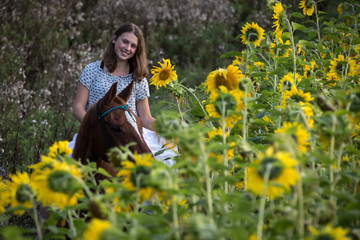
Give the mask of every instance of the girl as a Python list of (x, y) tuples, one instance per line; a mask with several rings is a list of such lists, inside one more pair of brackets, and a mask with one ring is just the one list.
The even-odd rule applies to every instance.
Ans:
[[(106, 50), (102, 61), (96, 61), (86, 66), (79, 78), (75, 100), (73, 106), (73, 114), (80, 123), (89, 107), (103, 97), (110, 88), (114, 82), (118, 82), (117, 87), (117, 93), (121, 92), (131, 81), (135, 81), (133, 91), (127, 103), (133, 112), (139, 116), (143, 122), (143, 134), (146, 141), (153, 154), (160, 150), (166, 142), (166, 140), (157, 136), (153, 130), (153, 125), (156, 120), (152, 116), (150, 111), (148, 99), (150, 95), (148, 83), (146, 78), (148, 75), (147, 58), (145, 48), (145, 42), (143, 34), (140, 28), (133, 23), (127, 22), (120, 26), (112, 36)], [(169, 149), (155, 158), (159, 160), (177, 155)], [(69, 144), (69, 148), (73, 149), (77, 135)], [(166, 164), (172, 164), (173, 160), (170, 159)]]

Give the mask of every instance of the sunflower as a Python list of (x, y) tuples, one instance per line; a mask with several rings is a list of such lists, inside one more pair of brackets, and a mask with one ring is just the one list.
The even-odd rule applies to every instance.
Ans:
[(114, 208), (115, 212), (119, 212), (117, 213), (124, 212), (129, 212), (131, 210), (131, 206), (130, 205), (126, 206), (121, 205), (121, 200), (119, 196), (120, 195), (116, 195), (117, 191), (118, 190), (114, 187), (108, 187), (106, 188), (105, 189), (105, 193), (110, 195), (112, 196), (112, 200), (111, 204)]
[[(221, 127), (215, 128), (215, 126), (212, 130), (212, 131), (207, 132), (208, 138), (206, 138), (207, 141), (211, 141), (213, 139), (217, 137), (221, 137), (222, 139), (223, 132)], [(230, 132), (229, 131), (225, 131), (225, 137), (228, 137)]]
[(135, 163), (131, 161), (126, 161), (122, 162), (122, 169), (116, 175), (123, 178), (122, 184), (125, 189), (131, 191), (136, 191), (137, 181), (139, 176), (141, 176), (139, 186), (139, 195), (142, 200), (147, 200), (151, 198), (155, 192), (154, 188), (148, 185), (148, 181), (144, 179), (149, 176), (154, 159), (151, 154), (144, 154), (140, 155), (136, 154), (134, 155)]
[(339, 54), (338, 57), (330, 61), (330, 67), (329, 65), (330, 70), (329, 74), (330, 74), (332, 78), (338, 81), (342, 81), (342, 77), (345, 73), (346, 67), (348, 66), (347, 72), (347, 76), (353, 76), (357, 75), (356, 66), (357, 65), (356, 60), (354, 60), (350, 58), (347, 61), (344, 56), (344, 55)]
[(220, 90), (220, 86), (224, 86), (228, 91), (234, 90), (239, 88), (239, 83), (242, 79), (244, 76), (237, 66), (231, 65), (230, 65), (225, 69), (221, 68), (217, 70), (213, 71), (208, 75), (205, 83), (204, 84), (206, 87), (206, 93), (210, 93), (210, 100), (213, 101), (218, 97), (217, 91)]
[(299, 104), (302, 106), (302, 109), (306, 117), (310, 117), (314, 115), (313, 109), (312, 108), (310, 104), (302, 103)]
[(355, 129), (352, 133), (352, 138), (353, 136), (355, 140), (360, 139), (360, 123), (356, 125), (356, 131)]
[(166, 87), (170, 82), (178, 80), (177, 79), (177, 75), (175, 70), (174, 69), (175, 65), (171, 65), (170, 60), (171, 59), (163, 59), (163, 63), (159, 62), (157, 63), (159, 63), (161, 67), (154, 66), (153, 69), (150, 70), (153, 75), (150, 80), (149, 79), (150, 84), (155, 85), (157, 89), (160, 87)]
[(240, 66), (241, 63), (245, 61), (245, 57), (243, 56), (239, 57), (241, 56), (235, 56), (235, 60), (234, 58), (231, 64), (232, 65), (237, 67)]
[[(229, 145), (229, 147), (226, 152), (226, 157), (229, 161), (229, 159), (233, 159), (234, 157), (234, 147), (236, 146), (235, 142), (231, 142), (227, 145)], [(224, 156), (222, 152), (221, 154), (219, 153), (211, 152), (210, 155), (210, 157), (213, 157), (218, 160), (216, 161), (220, 164), (223, 164), (224, 158)]]
[(54, 158), (59, 155), (63, 155), (68, 156), (73, 151), (69, 148), (68, 147), (68, 141), (58, 141), (53, 144), (53, 145), (49, 147), (49, 151), (48, 156)]
[(293, 86), (292, 85), (291, 90), (287, 90), (283, 93), (282, 102), (281, 100), (282, 106), (280, 107), (286, 107), (288, 103), (289, 100), (293, 101), (297, 103), (308, 103), (314, 99), (315, 98), (311, 97), (310, 93), (305, 93), (301, 90), (299, 90), (295, 87), (297, 86)]
[(0, 213), (6, 212), (5, 211), (5, 207), (7, 207), (9, 203), (9, 199), (8, 194), (9, 193), (7, 185), (8, 185), (8, 181), (3, 180), (0, 176)]
[(305, 55), (305, 51), (303, 49), (303, 45), (301, 44), (297, 44), (296, 48), (297, 46), (297, 54), (300, 56), (304, 56)]
[(350, 238), (346, 237), (346, 235), (349, 231), (349, 230), (341, 228), (341, 227), (332, 228), (330, 224), (329, 224), (320, 231), (311, 226), (308, 226), (308, 230), (312, 233), (313, 236), (309, 239), (312, 240), (322, 240), (326, 239), (337, 240), (350, 240)]
[[(229, 106), (227, 109), (232, 109), (236, 111), (237, 113), (241, 111), (244, 107), (244, 105), (241, 99), (245, 96), (244, 95), (242, 91), (238, 89), (230, 90), (232, 91), (227, 91), (226, 87), (220, 86), (221, 92), (226, 93), (229, 98), (227, 102), (228, 102)], [(214, 103), (210, 103), (211, 104), (205, 105), (205, 108), (208, 113), (210, 117), (219, 118), (221, 118), (221, 113), (219, 109)], [(238, 114), (233, 114), (231, 115), (226, 115), (226, 126), (232, 128), (236, 123), (237, 122), (242, 119), (242, 116)], [(215, 96), (217, 97), (217, 93), (215, 92), (214, 94), (210, 95), (209, 99)], [(230, 102), (234, 102), (236, 105), (231, 106)], [(215, 103), (216, 99), (210, 99), (214, 101)]]
[(272, 52), (273, 53), (275, 57), (289, 57), (291, 52), (291, 49), (290, 42), (288, 39), (284, 44), (281, 40), (280, 44), (272, 43), (270, 45), (270, 52)]
[(300, 153), (304, 153), (307, 151), (310, 144), (309, 142), (310, 138), (310, 134), (304, 129), (302, 125), (297, 122), (283, 122), (283, 127), (274, 131), (275, 133), (280, 134), (289, 134), (293, 139), (297, 145), (297, 148)]
[[(290, 72), (288, 73), (280, 79), (280, 81), (278, 85), (279, 91), (282, 92), (286, 90), (291, 90), (292, 87), (295, 86), (294, 73)], [(299, 82), (303, 79), (302, 78), (297, 72), (296, 74), (296, 78), (297, 82)]]
[(90, 224), (88, 225), (87, 229), (84, 233), (83, 238), (84, 236), (84, 240), (98, 240), (102, 239), (101, 236), (105, 230), (106, 230), (110, 229), (111, 225), (112, 224), (108, 221), (95, 218), (93, 219), (92, 219)]
[(48, 168), (48, 169), (52, 169), (53, 167), (53, 165), (57, 160), (51, 157), (47, 156), (41, 155), (41, 161), (40, 161), (37, 163), (29, 166), (30, 169), (33, 169), (33, 173), (32, 171), (31, 176), (32, 177), (38, 174), (41, 174), (42, 171)]
[[(315, 68), (319, 68), (319, 67), (315, 61), (313, 60), (311, 60), (310, 63), (310, 65), (304, 63), (303, 65), (304, 77), (306, 78), (308, 76), (308, 72), (310, 71), (314, 71)], [(305, 60), (306, 62), (306, 59)]]
[(256, 23), (252, 22), (250, 25), (250, 23), (246, 23), (242, 28), (241, 33), (242, 31), (243, 35), (241, 35), (242, 42), (243, 44), (247, 44), (254, 43), (255, 47), (261, 46), (260, 45), (261, 40), (265, 38), (264, 35), (265, 30), (262, 28)]
[[(271, 124), (268, 125), (272, 125), (270, 126), (275, 127), (276, 126), (273, 121), (273, 120), (268, 117), (269, 116), (264, 116), (262, 119), (267, 122)], [(269, 131), (270, 130), (267, 125), (265, 128), (266, 131)]]
[(265, 67), (263, 62), (257, 61), (259, 62), (254, 62), (254, 65), (258, 68), (264, 68)]
[(243, 189), (244, 185), (244, 180), (241, 175), (242, 174), (239, 174), (242, 169), (238, 164), (234, 164), (231, 171), (229, 173), (230, 176), (236, 177), (235, 188), (235, 189), (239, 190), (237, 189)]
[(282, 42), (281, 35), (282, 37), (283, 31), (283, 27), (284, 23), (283, 22), (283, 18), (285, 13), (283, 7), (281, 3), (276, 3), (273, 7), (274, 13), (272, 17), (272, 18), (276, 20), (272, 23), (274, 24), (273, 27), (275, 27), (275, 32), (274, 30), (275, 38), (277, 39), (281, 42)]
[[(236, 67), (240, 67), (241, 65), (245, 65), (245, 58), (244, 54), (245, 55), (243, 51), (241, 52), (241, 56), (235, 56), (235, 58), (232, 62), (231, 65), (235, 66)], [(247, 64), (246, 68), (247, 70), (251, 68), (251, 65)]]
[(34, 173), (31, 175), (32, 185), (31, 185), (36, 193), (39, 201), (41, 201), (44, 206), (54, 205), (62, 209), (68, 206), (73, 206), (78, 204), (78, 199), (84, 196), (83, 192), (80, 187), (79, 183), (77, 179), (82, 177), (79, 169), (74, 165), (68, 165), (67, 163), (54, 160), (49, 167), (44, 168), (44, 165), (34, 165), (30, 166), (34, 169)]
[(265, 195), (272, 199), (276, 197), (280, 196), (286, 191), (290, 190), (290, 187), (295, 185), (299, 177), (299, 173), (293, 168), (297, 163), (296, 159), (291, 158), (289, 153), (279, 151), (275, 153), (273, 147), (269, 147), (264, 154), (259, 154), (259, 158), (254, 162), (257, 163), (257, 167), (247, 167), (246, 170), (247, 171), (246, 178), (246, 189), (251, 191), (258, 195), (262, 195), (265, 182), (264, 178), (267, 171), (268, 171), (269, 165), (271, 165), (270, 173), (267, 187), (265, 191)]
[[(11, 181), (9, 181), (7, 185), (8, 193), (4, 195), (8, 197), (7, 201), (11, 204), (9, 205), (14, 208), (17, 207), (27, 208), (28, 209), (33, 207), (32, 203), (33, 191), (30, 185), (30, 179), (27, 173), (26, 172), (22, 173), (18, 172), (15, 174), (10, 176)], [(25, 209), (19, 209), (21, 210), (15, 210), (13, 214), (22, 215), (25, 213)]]
[(314, 120), (311, 118), (314, 114), (312, 107), (312, 105), (307, 103), (300, 103), (302, 111), (303, 111), (307, 122), (307, 124), (309, 128), (313, 128), (314, 124)]
[(258, 234), (254, 233), (253, 234), (249, 236), (248, 240), (257, 240), (258, 238), (257, 239), (257, 235)]
[(337, 73), (331, 72), (327, 72), (326, 75), (326, 80), (329, 81), (324, 84), (326, 86), (332, 87), (336, 86), (338, 78), (338, 77)]
[(301, 0), (299, 6), (300, 9), (303, 9), (303, 14), (306, 16), (312, 16), (315, 9), (315, 6), (313, 1), (309, 0)]
[(356, 52), (359, 56), (360, 52), (360, 44), (358, 44), (354, 46), (355, 53)]
[(337, 11), (339, 15), (342, 15), (343, 13), (343, 3), (339, 3), (337, 7)]

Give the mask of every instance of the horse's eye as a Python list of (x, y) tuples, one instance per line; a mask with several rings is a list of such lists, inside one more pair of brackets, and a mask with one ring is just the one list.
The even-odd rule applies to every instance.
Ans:
[(112, 125), (114, 126), (110, 126), (112, 127), (110, 128), (112, 132), (117, 133), (121, 133), (122, 131), (121, 132), (121, 127), (117, 125)]

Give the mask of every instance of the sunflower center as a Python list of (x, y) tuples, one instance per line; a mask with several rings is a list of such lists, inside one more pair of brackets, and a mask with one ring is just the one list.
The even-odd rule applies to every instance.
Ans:
[(293, 84), (289, 81), (287, 80), (286, 79), (283, 83), (284, 89), (286, 90), (290, 90)]
[(159, 79), (163, 81), (168, 79), (170, 75), (170, 71), (167, 69), (163, 69), (159, 74)]
[(249, 42), (253, 42), (257, 40), (258, 39), (258, 35), (259, 35), (257, 30), (253, 28), (249, 28), (246, 32), (246, 40), (247, 38)]
[[(144, 176), (149, 175), (150, 171), (148, 167), (139, 165), (141, 166), (136, 166), (136, 168), (135, 172), (132, 172), (130, 178), (131, 182), (136, 186), (136, 179), (141, 173)], [(145, 180), (144, 182), (143, 179), (140, 183), (140, 188), (146, 187), (148, 185)]]
[(26, 184), (21, 184), (18, 188), (16, 192), (15, 197), (18, 202), (23, 203), (28, 201), (32, 199), (31, 198), (32, 190), (30, 186)]
[(270, 166), (271, 164), (272, 166), (270, 171), (269, 180), (271, 180), (277, 178), (281, 173), (282, 172), (282, 168), (281, 164), (277, 158), (271, 157), (266, 157), (262, 160), (260, 170), (259, 168), (258, 172), (263, 178), (265, 175), (265, 173)]
[(320, 234), (316, 236), (315, 240), (335, 240), (334, 237), (329, 234), (323, 233), (324, 234)]
[(68, 193), (69, 193), (70, 190), (73, 189), (73, 184), (75, 184), (75, 180), (73, 176), (66, 171), (62, 170), (58, 170), (51, 173), (48, 178), (48, 185), (51, 190), (55, 192)]
[(309, 1), (306, 1), (306, 8), (308, 9), (312, 8), (313, 4)]
[(54, 166), (53, 165), (52, 163), (48, 163), (44, 164), (43, 166), (41, 166), (40, 170), (50, 169)]
[(339, 62), (336, 67), (336, 71), (340, 73), (342, 73), (345, 68), (345, 64), (344, 64), (340, 62)]
[(295, 101), (296, 102), (305, 102), (303, 97), (302, 97), (298, 95), (294, 95), (290, 97), (292, 98), (291, 99)]
[(238, 173), (243, 169), (241, 167), (237, 166), (235, 167), (234, 167), (230, 173), (230, 175), (233, 175)]
[(289, 49), (287, 48), (278, 48), (278, 56), (282, 57), (280, 56), (286, 56), (289, 51)]
[(228, 90), (230, 86), (227, 85), (229, 85), (224, 76), (219, 74), (218, 73), (215, 79), (215, 84), (217, 89), (219, 89), (220, 86), (224, 86), (228, 88)]

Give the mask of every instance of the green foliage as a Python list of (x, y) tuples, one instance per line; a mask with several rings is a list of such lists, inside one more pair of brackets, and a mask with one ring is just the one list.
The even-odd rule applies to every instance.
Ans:
[[(14, 211), (26, 207), (11, 205), (18, 200), (8, 193), (17, 187), (15, 197), (22, 193), (13, 178), (9, 181), (0, 181), (0, 211), (6, 211), (0, 217), (1, 236), (8, 240), (12, 236), (23, 239), (44, 233), (43, 239), (81, 239), (91, 230), (102, 232), (104, 237), (119, 239), (250, 239), (317, 239), (321, 237), (315, 232), (337, 233), (334, 239), (359, 239), (359, 181), (360, 140), (359, 111), (360, 40), (358, 31), (359, 5), (353, 1), (344, 3), (343, 13), (334, 17), (323, 12), (336, 1), (316, 2), (318, 8), (312, 16), (304, 16), (296, 1), (289, 1), (282, 16), (284, 31), (281, 39), (275, 39), (270, 25), (258, 48), (253, 43), (236, 46), (232, 26), (237, 23), (238, 33), (241, 26), (240, 22), (203, 24), (206, 28), (198, 28), (198, 22), (169, 20), (167, 25), (162, 22), (152, 35), (150, 25), (146, 25), (150, 59), (171, 58), (181, 70), (177, 71), (182, 80), (172, 82), (162, 90), (152, 88), (151, 109), (156, 119), (155, 130), (180, 149), (173, 166), (169, 166), (146, 155), (138, 155), (129, 151), (127, 146), (111, 149), (109, 159), (118, 172), (118, 176), (98, 182), (94, 179), (95, 174), (109, 175), (102, 169), (97, 169), (95, 163), (84, 165), (67, 156), (59, 155), (43, 166), (39, 165), (32, 170), (30, 185), (22, 178), (21, 186), (34, 187), (33, 221), (24, 231), (12, 226), (22, 225), (10, 217)], [(0, 39), (5, 46), (2, 55), (8, 57), (14, 64), (6, 62), (0, 69), (4, 77), (1, 107), (7, 113), (1, 116), (1, 161), (8, 170), (30, 171), (27, 165), (39, 162), (40, 154), (47, 154), (47, 146), (58, 139), (70, 139), (77, 126), (71, 115), (69, 89), (75, 89), (75, 80), (85, 63), (101, 55), (94, 49), (87, 53), (79, 40), (94, 41), (92, 48), (104, 44), (104, 32), (98, 32), (76, 16), (84, 11), (107, 12), (111, 17), (120, 7), (131, 8), (131, 1), (123, 1), (112, 8), (106, 1), (99, 10), (93, 0), (83, 5), (70, 1), (69, 11), (44, 23), (44, 28), (53, 35), (46, 38), (44, 30), (37, 37), (29, 36), (24, 37), (10, 30), (10, 23), (2, 23), (8, 37)], [(61, 177), (70, 168), (80, 171), (80, 176), (66, 174), (68, 184), (74, 183), (74, 188), (60, 188), (70, 199), (80, 190), (83, 194), (74, 201), (53, 202), (47, 209), (50, 215), (43, 224), (39, 224), (37, 208), (41, 201), (32, 181), (45, 180), (45, 186), (54, 187), (43, 196), (51, 198), (63, 181)], [(33, 65), (26, 69), (25, 60), (9, 49), (24, 52), (29, 49), (22, 48), (22, 37), (28, 41), (38, 40), (33, 48), (45, 52), (35, 54)], [(30, 23), (25, 28), (39, 27), (40, 21), (30, 13), (39, 5), (32, 3), (20, 11)], [(208, 72), (237, 60), (232, 69), (220, 68), (222, 74), (212, 79)], [(77, 48), (64, 58), (58, 58), (59, 51), (50, 54), (58, 43), (60, 49)], [(237, 14), (248, 12), (249, 8), (231, 0)], [(71, 24), (64, 21), (65, 16), (73, 19), (76, 27), (90, 31), (71, 31)], [(91, 226), (94, 220), (103, 220), (110, 227), (103, 231), (103, 221)], [(54, 31), (56, 23), (61, 23), (65, 33)], [(64, 168), (58, 173), (54, 163), (61, 163)], [(55, 40), (47, 47), (42, 39)], [(44, 174), (48, 171), (52, 172), (53, 182)], [(271, 5), (267, 5), (269, 18), (273, 14)], [(111, 21), (105, 21), (107, 26), (117, 25)], [(96, 14), (84, 17), (90, 21)], [(127, 162), (129, 156), (137, 162)], [(134, 14), (135, 21), (142, 20)], [(43, 158), (38, 164), (46, 163)]]

